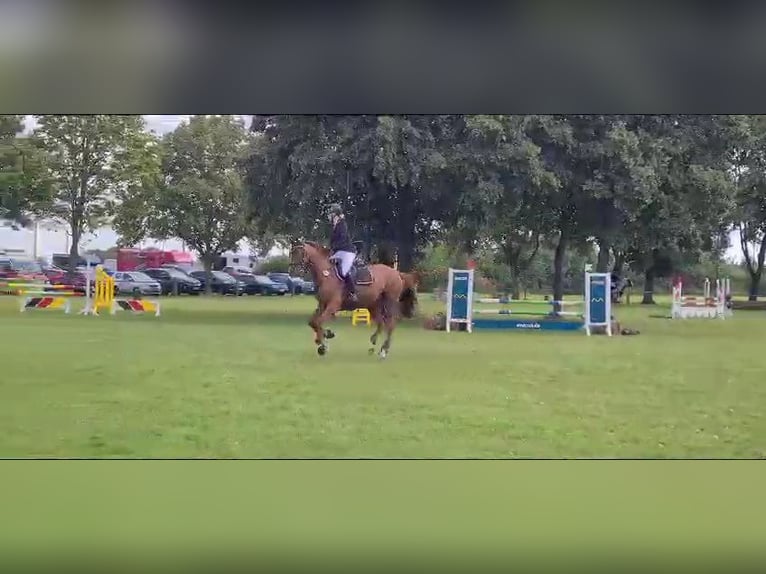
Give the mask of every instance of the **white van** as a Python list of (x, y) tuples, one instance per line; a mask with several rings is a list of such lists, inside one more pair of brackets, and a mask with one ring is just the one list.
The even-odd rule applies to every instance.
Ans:
[(247, 254), (228, 252), (221, 255), (216, 262), (213, 267), (214, 270), (222, 270), (227, 267), (235, 267), (244, 271), (252, 273), (256, 269), (258, 262), (257, 257)]

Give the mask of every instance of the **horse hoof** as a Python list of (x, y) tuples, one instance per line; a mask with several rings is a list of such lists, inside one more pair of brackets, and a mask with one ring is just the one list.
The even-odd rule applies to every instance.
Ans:
[(386, 359), (387, 355), (387, 351), (382, 349), (381, 350), (379, 353), (379, 358), (382, 360)]
[(373, 355), (375, 352), (375, 348), (373, 347), (369, 349), (368, 352), (369, 355)]
[(331, 330), (326, 330), (324, 334), (325, 338), (329, 339), (333, 339), (335, 337), (335, 333)]
[(317, 349), (317, 353), (321, 356), (323, 356), (325, 355), (327, 351), (327, 347), (324, 345), (320, 345)]

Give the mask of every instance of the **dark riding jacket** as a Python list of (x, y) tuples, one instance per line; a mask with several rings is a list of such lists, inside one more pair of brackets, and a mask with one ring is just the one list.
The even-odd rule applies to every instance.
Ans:
[(355, 253), (356, 251), (349, 234), (345, 219), (340, 219), (336, 225), (333, 228), (330, 241), (330, 248), (332, 252), (345, 251)]

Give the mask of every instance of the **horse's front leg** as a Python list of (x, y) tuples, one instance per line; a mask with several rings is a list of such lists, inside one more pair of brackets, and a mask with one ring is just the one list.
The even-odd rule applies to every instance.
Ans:
[[(315, 341), (318, 346), (321, 342), (317, 342), (318, 334), (316, 331), (315, 322), (317, 318), (321, 313), (319, 306), (310, 319), (308, 324), (314, 330), (316, 335)], [(334, 331), (330, 329), (324, 329), (323, 332), (324, 338), (329, 340), (335, 338), (336, 335)]]
[[(317, 309), (311, 319), (310, 324), (315, 333), (315, 342), (317, 346), (317, 353), (321, 356), (325, 355), (328, 349), (325, 340), (334, 337), (334, 333), (328, 330), (324, 330), (324, 324), (332, 318), (334, 314), (338, 310), (339, 306), (333, 305), (328, 305), (321, 309)], [(328, 331), (333, 335), (331, 336), (326, 336)]]
[(315, 344), (318, 346), (323, 345), (326, 334), (322, 328), (318, 321), (322, 313), (322, 309), (319, 305), (312, 315), (307, 324), (311, 327), (315, 334)]

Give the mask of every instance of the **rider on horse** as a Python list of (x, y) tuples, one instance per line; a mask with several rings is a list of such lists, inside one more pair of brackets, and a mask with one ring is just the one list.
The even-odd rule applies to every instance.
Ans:
[(330, 242), (331, 258), (339, 263), (339, 273), (345, 284), (347, 294), (348, 298), (351, 303), (356, 303), (357, 299), (356, 288), (353, 278), (350, 273), (353, 264), (356, 257), (356, 252), (348, 231), (342, 207), (336, 203), (330, 206), (328, 210), (328, 218), (333, 226)]

